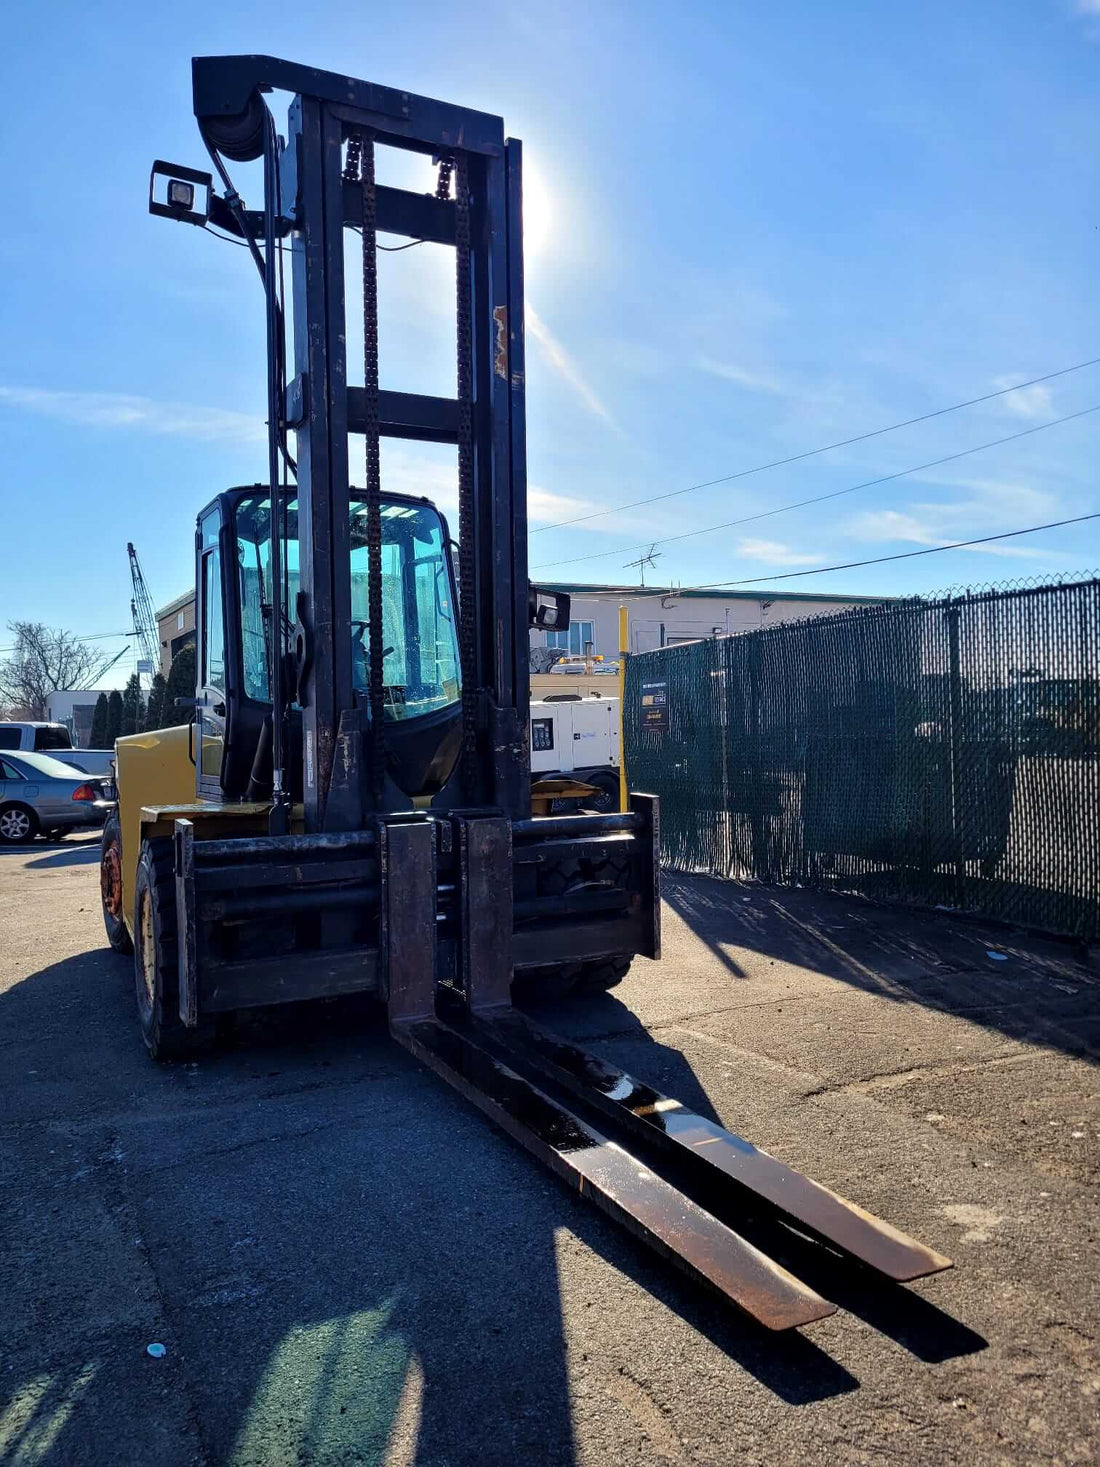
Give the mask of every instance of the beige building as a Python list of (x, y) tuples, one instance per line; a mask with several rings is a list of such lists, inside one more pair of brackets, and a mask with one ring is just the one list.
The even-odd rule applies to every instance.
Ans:
[(160, 671), (167, 676), (173, 658), (184, 647), (195, 643), (195, 594), (193, 590), (189, 590), (156, 612), (160, 653)]
[(687, 590), (539, 582), (546, 589), (571, 595), (571, 624), (568, 631), (559, 633), (532, 632), (532, 649), (546, 647), (580, 655), (590, 651), (611, 661), (618, 655), (618, 615), (620, 604), (628, 608), (629, 652), (640, 653), (683, 642), (758, 629), (769, 624), (834, 613), (860, 605), (879, 604), (890, 598), (804, 592)]

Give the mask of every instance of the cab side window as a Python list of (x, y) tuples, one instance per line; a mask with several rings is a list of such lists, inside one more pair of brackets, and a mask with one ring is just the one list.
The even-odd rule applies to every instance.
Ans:
[(202, 584), (202, 664), (200, 672), (200, 685), (224, 692), (226, 684), (221, 555), (218, 540), (219, 517), (215, 511), (203, 521)]

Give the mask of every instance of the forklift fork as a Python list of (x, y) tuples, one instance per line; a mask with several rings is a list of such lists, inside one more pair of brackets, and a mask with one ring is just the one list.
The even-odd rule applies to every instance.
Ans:
[(381, 842), (382, 919), (389, 1027), (394, 1038), (587, 1199), (689, 1275), (773, 1331), (799, 1327), (833, 1314), (836, 1307), (714, 1214), (747, 1214), (788, 1225), (895, 1282), (912, 1280), (951, 1267), (950, 1261), (732, 1134), (577, 1046), (548, 1034), (510, 1006), (512, 874), (511, 823), (497, 815), (453, 816), (458, 894), (455, 982), (438, 982), (437, 831), (433, 821), (383, 823)]

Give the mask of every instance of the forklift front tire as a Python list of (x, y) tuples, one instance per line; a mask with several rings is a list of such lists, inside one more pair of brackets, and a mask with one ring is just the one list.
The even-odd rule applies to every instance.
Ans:
[(607, 991), (621, 983), (629, 970), (632, 960), (632, 954), (620, 954), (608, 958), (594, 959), (583, 963), (577, 985), (579, 991), (585, 993), (595, 993)]
[(209, 1035), (208, 1027), (193, 1029), (184, 1026), (179, 1016), (175, 887), (172, 842), (170, 838), (148, 840), (143, 843), (135, 883), (134, 926), (134, 957), (135, 991), (142, 1038), (152, 1058), (159, 1062), (182, 1059), (194, 1052)]
[(125, 955), (133, 952), (133, 945), (123, 917), (122, 892), (121, 834), (118, 813), (111, 813), (105, 822), (101, 837), (100, 882), (103, 919), (108, 943), (114, 952)]

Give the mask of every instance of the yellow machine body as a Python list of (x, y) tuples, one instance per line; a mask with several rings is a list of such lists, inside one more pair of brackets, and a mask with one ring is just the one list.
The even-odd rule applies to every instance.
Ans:
[[(152, 836), (171, 836), (175, 818), (187, 818), (193, 822), (197, 839), (227, 833), (226, 824), (232, 823), (233, 832), (240, 835), (266, 833), (268, 803), (222, 803), (195, 800), (195, 767), (192, 759), (194, 730), (186, 725), (123, 737), (116, 741), (116, 778), (121, 844), (123, 918), (132, 938), (136, 872), (143, 840)], [(209, 761), (212, 752), (209, 739), (204, 754)]]

